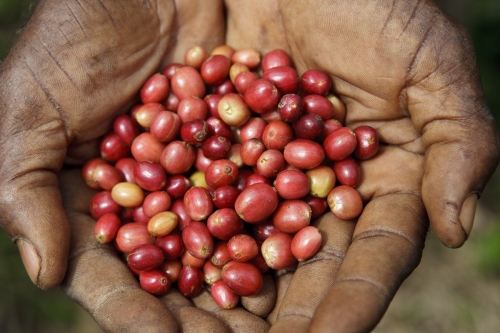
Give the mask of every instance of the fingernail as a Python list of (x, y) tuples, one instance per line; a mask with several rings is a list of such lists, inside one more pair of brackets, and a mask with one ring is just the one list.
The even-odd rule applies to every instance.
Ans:
[(35, 285), (38, 285), (38, 279), (40, 268), (40, 257), (33, 244), (28, 241), (20, 239), (16, 242), (19, 249), (23, 263), (28, 274), (30, 278)]
[(472, 194), (468, 196), (465, 200), (463, 204), (459, 215), (459, 219), (462, 225), (462, 227), (468, 238), (470, 234), (474, 223), (474, 221), (478, 197), (476, 193), (472, 193)]

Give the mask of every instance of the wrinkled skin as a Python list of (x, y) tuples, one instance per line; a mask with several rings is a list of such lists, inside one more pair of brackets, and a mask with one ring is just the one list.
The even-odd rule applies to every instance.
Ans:
[[(233, 1), (169, 1), (165, 0), (107, 1), (67, 1), (43, 0), (0, 69), (0, 223), (19, 248), (30, 278), (43, 289), (61, 284), (66, 293), (84, 307), (106, 331), (193, 331), (220, 332), (226, 329), (281, 332), (366, 332), (377, 324), (400, 285), (419, 263), (429, 225), (446, 247), (460, 247), (470, 234), (477, 198), (497, 166), (499, 142), (492, 117), (482, 93), (472, 42), (464, 29), (445, 16), (431, 1)], [(340, 221), (327, 214), (316, 222), (325, 236), (323, 251), (291, 273), (283, 272), (276, 282), (278, 303), (265, 321), (241, 308), (230, 312), (216, 308), (205, 293), (192, 302), (173, 292), (159, 300), (142, 291), (111, 247), (97, 246), (90, 233), (93, 223), (86, 204), (91, 193), (83, 187), (77, 171), (61, 173), (64, 164), (78, 165), (97, 153), (97, 139), (109, 129), (114, 116), (123, 113), (149, 75), (173, 61), (181, 61), (186, 48), (200, 44), (208, 50), (225, 42), (235, 48), (251, 46), (263, 52), (280, 47), (289, 52), (299, 73), (315, 67), (330, 73), (334, 91), (347, 107), (346, 125), (353, 128), (366, 123), (379, 131), (382, 148), (377, 157), (361, 164), (363, 182), (358, 188), (367, 206), (357, 221)]]

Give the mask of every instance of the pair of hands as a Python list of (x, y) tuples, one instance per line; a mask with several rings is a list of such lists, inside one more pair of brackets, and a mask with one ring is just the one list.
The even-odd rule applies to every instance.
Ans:
[[(371, 330), (379, 321), (401, 283), (419, 263), (429, 225), (447, 247), (461, 247), (471, 231), (477, 198), (498, 164), (499, 144), (494, 122), (483, 96), (472, 43), (464, 29), (451, 21), (430, 1), (276, 1), (203, 0), (71, 1), (41, 0), (34, 14), (0, 69), (0, 224), (16, 243), (30, 278), (40, 288), (50, 288), (60, 284), (68, 295), (84, 307), (106, 331), (198, 331), (249, 330), (279, 332), (318, 331), (359, 332)], [(88, 215), (89, 190), (84, 187), (78, 171), (61, 171), (64, 165), (79, 165), (98, 153), (98, 142), (117, 114), (125, 112), (143, 82), (155, 71), (174, 61), (181, 61), (185, 50), (196, 44), (209, 50), (222, 43), (237, 48), (251, 46), (265, 52), (279, 47), (289, 52), (299, 73), (309, 68), (320, 68), (331, 75), (334, 93), (347, 105), (346, 125), (354, 128), (364, 123), (378, 130), (382, 146), (378, 156), (361, 164), (363, 180), (358, 189), (367, 206), (357, 221), (341, 221), (327, 214), (315, 222), (324, 234), (325, 243), (320, 253), (291, 273), (285, 273), (276, 279), (278, 302), (266, 321), (242, 309), (226, 311), (216, 307), (205, 292), (192, 303), (173, 291), (160, 300), (140, 290), (131, 274), (110, 247), (98, 246), (91, 233), (94, 222)]]

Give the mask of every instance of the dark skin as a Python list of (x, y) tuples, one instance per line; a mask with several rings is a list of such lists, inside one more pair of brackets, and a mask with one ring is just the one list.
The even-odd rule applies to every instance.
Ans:
[[(371, 330), (382, 317), (399, 286), (419, 263), (429, 225), (447, 247), (460, 247), (471, 232), (477, 198), (498, 165), (499, 144), (494, 122), (483, 95), (472, 43), (465, 29), (453, 22), (430, 1), (246, 1), (90, 1), (86, 2), (43, 0), (0, 69), (0, 157), (0, 221), (4, 231), (17, 243), (29, 275), (36, 285), (45, 289), (59, 285), (89, 312), (106, 331), (154, 331), (199, 330), (201, 321), (205, 331), (242, 330), (243, 324), (255, 331), (270, 331), (363, 332)], [(299, 74), (312, 67), (326, 71), (333, 80), (332, 90), (347, 107), (346, 125), (354, 128), (365, 123), (377, 129), (382, 145), (379, 155), (361, 164), (363, 180), (358, 189), (367, 205), (357, 221), (341, 221), (328, 214), (315, 222), (325, 235), (324, 249), (312, 259), (300, 265), (295, 273), (284, 273), (277, 279), (278, 303), (265, 322), (242, 308), (231, 312), (217, 309), (205, 293), (192, 302), (173, 292), (159, 300), (138, 289), (136, 281), (110, 247), (97, 246), (90, 232), (94, 222), (88, 215), (88, 193), (76, 172), (61, 173), (64, 164), (77, 166), (97, 153), (98, 138), (106, 132), (116, 114), (124, 113), (143, 82), (153, 73), (172, 61), (181, 61), (185, 50), (196, 44), (210, 50), (223, 43), (238, 48), (251, 46), (263, 53), (280, 47), (289, 53)]]

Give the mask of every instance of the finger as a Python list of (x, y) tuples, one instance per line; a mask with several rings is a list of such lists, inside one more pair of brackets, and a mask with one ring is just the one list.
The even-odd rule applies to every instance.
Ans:
[(276, 304), (277, 291), (274, 279), (270, 273), (264, 273), (263, 276), (263, 285), (261, 289), (257, 294), (250, 296), (244, 296), (240, 298), (240, 302), (243, 307), (251, 313), (263, 318), (267, 317), (270, 312), (272, 311)]
[(240, 333), (249, 333), (268, 332), (269, 326), (264, 319), (249, 312), (241, 307), (237, 307), (232, 309), (224, 309), (219, 307), (208, 292), (204, 290), (200, 295), (192, 299), (194, 304), (199, 308), (209, 312), (219, 319), (226, 323), (231, 332)]
[(385, 312), (390, 301), (402, 282), (411, 272), (419, 262), (428, 226), (426, 213), (419, 193), (423, 162), (421, 156), (398, 147), (382, 146), (376, 156), (359, 164), (363, 180), (357, 189), (365, 202), (369, 201), (358, 220), (354, 231), (352, 243), (341, 266), (334, 284), (318, 307), (311, 325), (311, 331), (320, 331), (329, 325), (335, 328), (334, 332), (361, 332), (370, 331), (378, 322)]
[(279, 311), (283, 300), (294, 275), (295, 269), (284, 269), (276, 271), (275, 275), (276, 295), (276, 302), (275, 306), (268, 316), (267, 315), (266, 320), (271, 326), (276, 322)]
[(380, 320), (397, 290), (403, 281), (419, 263), (424, 244), (427, 227), (427, 222), (424, 208), (420, 198), (412, 193), (389, 193), (373, 200), (368, 203), (357, 223), (351, 244), (332, 287), (317, 308), (311, 324), (311, 332), (367, 332), (372, 330)]
[[(70, 234), (68, 220), (61, 203), (56, 173), (61, 169), (69, 143), (79, 143), (100, 137), (109, 127), (111, 116), (135, 95), (141, 84), (159, 64), (165, 47), (156, 48), (163, 36), (168, 33), (168, 24), (160, 24), (158, 18), (160, 13), (167, 17), (174, 12), (169, 5), (163, 9), (157, 8), (150, 2), (131, 2), (127, 5), (109, 2), (105, 5), (100, 1), (71, 1), (63, 2), (49, 0), (40, 2), (31, 19), (0, 68), (0, 159), (0, 224), (9, 236), (16, 242), (28, 274), (33, 282), (41, 288), (50, 288), (60, 283), (66, 271)], [(151, 28), (151, 34), (146, 36), (141, 29), (135, 29), (127, 19), (133, 16), (135, 23), (145, 29)]]
[(196, 0), (194, 1), (176, 1), (176, 12), (171, 33), (168, 42), (167, 53), (164, 59), (161, 67), (164, 68), (169, 64), (175, 62), (184, 63), (184, 56), (187, 50), (194, 46), (202, 46), (209, 52), (218, 45), (224, 44), (225, 38), (225, 27), (224, 8), (222, 0)]
[(93, 228), (95, 221), (88, 214), (88, 203), (93, 192), (85, 187), (78, 170), (61, 174), (61, 188), (63, 192), (65, 205), (68, 210), (72, 228), (72, 240), (67, 275), (61, 286), (63, 291), (85, 309), (106, 332), (177, 332), (178, 328), (173, 316), (157, 297), (151, 295), (140, 288), (137, 280), (128, 269), (112, 246), (100, 245), (93, 236)]
[(312, 258), (300, 263), (287, 290), (285, 297), (281, 304), (276, 321), (269, 332), (307, 332), (316, 309), (318, 305), (331, 288), (334, 282), (350, 244), (355, 225), (355, 221), (343, 221), (336, 218), (331, 213), (327, 213), (320, 218), (316, 220), (314, 224), (319, 228), (323, 238), (323, 243), (319, 252)]
[[(33, 283), (43, 289), (51, 288), (59, 284), (64, 277), (68, 255), (70, 234), (69, 225), (61, 203), (61, 197), (57, 184), (57, 178), (54, 172), (61, 166), (64, 153), (64, 134), (59, 132), (62, 124), (57, 119), (53, 119), (41, 127), (36, 127), (33, 131), (25, 130), (15, 133), (20, 126), (12, 123), (12, 118), (6, 117), (2, 120), (0, 132), (6, 137), (11, 137), (0, 145), (0, 156), (3, 161), (0, 165), (0, 224), (5, 231), (18, 246), (26, 270)], [(13, 126), (7, 130), (9, 125)]]
[(211, 314), (201, 309), (195, 307), (191, 301), (179, 293), (178, 289), (172, 288), (168, 293), (160, 298), (160, 299), (172, 313), (176, 320), (181, 332), (188, 333), (197, 333), (201, 332), (214, 333), (220, 333), (229, 332), (228, 327), (220, 320)]
[[(172, 1), (131, 1), (125, 5), (116, 2), (88, 1), (84, 3), (79, 1), (60, 2), (52, 0), (40, 1), (33, 16), (1, 67), (2, 85), (2, 112), (10, 112), (19, 125), (6, 127), (5, 135), (9, 131), (34, 130), (57, 120), (61, 122), (59, 130), (65, 132), (65, 145), (78, 145), (98, 138), (107, 132), (115, 115), (124, 111), (147, 79), (159, 66), (165, 54), (175, 13), (175, 8)], [(134, 23), (130, 24), (129, 17), (134, 17)]]
[(427, 47), (422, 47), (412, 66), (410, 87), (408, 89), (408, 104), (413, 123), (417, 129), (423, 133), (422, 141), (427, 150), (425, 157), (425, 173), (422, 185), (422, 195), (433, 229), (440, 240), (449, 247), (459, 247), (465, 242), (472, 228), (477, 199), (499, 162), (499, 143), (494, 121), (483, 95), (472, 42), (465, 29), (444, 19), (440, 16), (429, 32), (425, 43)]
[(244, 2), (232, 0), (226, 0), (227, 24), (227, 43), (236, 49), (248, 47), (253, 47), (264, 53), (271, 50), (279, 48), (289, 52), (289, 47), (284, 37), (286, 32), (281, 22), (281, 17), (278, 6), (278, 2), (275, 1), (271, 2), (265, 0), (261, 0), (249, 2)]

